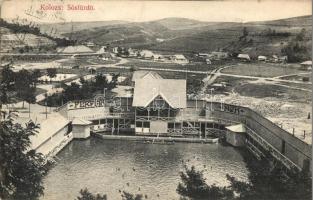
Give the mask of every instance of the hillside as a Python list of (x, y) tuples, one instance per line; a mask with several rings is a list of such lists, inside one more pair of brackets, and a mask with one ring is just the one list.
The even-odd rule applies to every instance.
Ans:
[(112, 21), (101, 21), (83, 22), (79, 22), (61, 23), (52, 23), (54, 24), (48, 23), (44, 23), (40, 24), (40, 27), (42, 31), (50, 30), (52, 26), (53, 27), (57, 30), (57, 33), (61, 35), (63, 34), (80, 31), (86, 29), (91, 29), (93, 28), (106, 26), (118, 24), (125, 24), (130, 22), (115, 20)]
[(23, 48), (27, 46), (28, 47), (30, 47), (26, 49), (29, 49), (40, 46), (52, 46), (56, 45), (56, 42), (43, 36), (39, 36), (34, 34), (28, 33), (15, 33), (11, 30), (0, 26), (0, 41), (1, 39), (0, 46), (0, 51), (6, 53), (14, 51), (14, 50)]
[(210, 25), (216, 24), (216, 22), (204, 22), (186, 18), (166, 18), (162, 19), (154, 21), (154, 22), (162, 25), (168, 29), (173, 30), (177, 30), (192, 29), (196, 28), (203, 27)]
[[(282, 48), (288, 44), (296, 34), (300, 32), (302, 28), (306, 28), (307, 36), (311, 35), (312, 29), (310, 22), (311, 16), (300, 17), (262, 22), (251, 22), (245, 23), (225, 22), (221, 23), (213, 22), (205, 22), (183, 18), (167, 18), (159, 20), (147, 22), (113, 24), (90, 28), (77, 31), (71, 34), (65, 34), (66, 37), (70, 35), (75, 39), (82, 41), (92, 41), (100, 45), (109, 44), (113, 46), (119, 45), (128, 47), (143, 48), (160, 51), (190, 52), (190, 53), (223, 49), (230, 51), (251, 53), (252, 54), (280, 54)], [(245, 26), (249, 34), (242, 40), (240, 40)], [(306, 42), (304, 45), (310, 48), (311, 41), (310, 37), (305, 37)], [(268, 33), (268, 30), (275, 32)]]

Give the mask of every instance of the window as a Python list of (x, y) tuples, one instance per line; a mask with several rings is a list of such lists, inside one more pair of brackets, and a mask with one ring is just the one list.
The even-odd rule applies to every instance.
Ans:
[(168, 123), (168, 128), (174, 128), (174, 125), (176, 124), (172, 123)]
[(285, 154), (285, 142), (286, 141), (282, 140), (281, 153), (284, 154)]
[(213, 128), (213, 123), (207, 123), (207, 128)]
[(175, 129), (181, 129), (182, 124), (180, 123), (175, 123), (174, 126), (175, 124)]
[(150, 122), (143, 122), (143, 127), (146, 128), (150, 128)]
[(142, 127), (142, 122), (141, 121), (137, 121), (136, 123), (136, 127)]

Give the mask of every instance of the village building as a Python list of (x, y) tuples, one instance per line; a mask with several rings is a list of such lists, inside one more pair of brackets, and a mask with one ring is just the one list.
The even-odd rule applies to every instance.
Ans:
[(137, 57), (139, 55), (139, 51), (131, 48), (128, 48), (127, 52), (128, 50), (128, 56), (131, 57)]
[(208, 58), (206, 58), (206, 64), (211, 65), (212, 63), (210, 59)]
[(117, 54), (118, 52), (119, 47), (113, 47), (112, 50), (113, 53)]
[(280, 56), (278, 59), (278, 61), (283, 63), (287, 63), (288, 59), (288, 56)]
[(258, 61), (266, 61), (267, 59), (267, 57), (265, 56), (260, 55), (259, 57), (258, 55)]
[(172, 56), (172, 61), (179, 64), (188, 64), (189, 62), (189, 61), (184, 55), (180, 54), (176, 54)]
[(94, 47), (96, 45), (92, 42), (87, 42), (86, 45), (88, 47)]
[(106, 52), (104, 53), (103, 53), (99, 55), (101, 59), (106, 61), (114, 59), (112, 58), (114, 57), (110, 54), (112, 53)]
[(154, 53), (152, 51), (148, 50), (142, 50), (142, 52), (141, 50), (139, 54), (140, 56), (141, 57), (145, 59), (153, 59)]
[(277, 55), (273, 55), (271, 59), (270, 58), (271, 61), (276, 63), (276, 62), (280, 61), (279, 60)]
[(306, 61), (303, 62), (299, 64), (301, 65), (300, 69), (307, 70), (312, 70), (312, 61), (310, 60)]
[(198, 53), (197, 56), (203, 58), (205, 58), (209, 56), (209, 54), (207, 53)]
[(216, 51), (211, 52), (209, 55), (208, 53), (208, 58), (210, 58), (212, 60), (219, 60), (228, 58), (229, 56), (228, 52)]
[(250, 61), (251, 60), (249, 55), (247, 54), (240, 54), (236, 57), (238, 58), (245, 61)]
[(140, 71), (136, 71), (133, 73), (132, 80), (132, 85), (134, 86), (136, 80), (143, 79), (147, 80), (148, 81), (154, 79), (162, 79), (162, 78), (157, 72), (153, 71), (149, 71), (139, 70)]
[(159, 54), (154, 54), (153, 56), (153, 60), (156, 61), (164, 61), (165, 59), (165, 57), (163, 55)]

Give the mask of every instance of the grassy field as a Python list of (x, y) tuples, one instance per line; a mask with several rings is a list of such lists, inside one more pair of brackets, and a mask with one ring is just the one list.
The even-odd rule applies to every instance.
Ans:
[(285, 77), (281, 77), (281, 79), (286, 80), (303, 81), (303, 78), (306, 78), (304, 77), (308, 78), (309, 81), (311, 81), (311, 73), (309, 74), (294, 75), (287, 76)]
[(282, 65), (266, 63), (250, 63), (248, 64), (239, 64), (235, 66), (224, 69), (221, 71), (224, 73), (232, 74), (249, 76), (264, 77), (273, 77), (286, 75), (291, 74), (302, 73), (304, 72), (300, 70), (293, 66), (286, 65)]
[(312, 92), (307, 91), (303, 91), (295, 89), (283, 87), (284, 86), (265, 84), (267, 85), (252, 84), (246, 83), (248, 84), (244, 84), (241, 86), (236, 88), (236, 92), (243, 96), (248, 96), (260, 98), (270, 97), (274, 97), (284, 99), (289, 101), (304, 102), (310, 102), (312, 98)]
[(135, 59), (129, 59), (129, 62), (126, 63), (121, 65), (122, 66), (135, 67), (133, 68), (144, 67), (150, 68), (169, 69), (184, 70), (201, 71), (209, 71), (215, 68), (214, 66), (208, 65), (204, 63), (191, 63), (184, 65), (174, 63), (156, 62), (151, 61), (147, 60)]

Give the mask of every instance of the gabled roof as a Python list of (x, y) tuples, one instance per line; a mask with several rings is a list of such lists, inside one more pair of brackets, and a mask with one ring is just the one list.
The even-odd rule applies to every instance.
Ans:
[(301, 65), (312, 65), (312, 61), (304, 61), (306, 62), (302, 62)]
[(250, 61), (250, 56), (247, 54), (240, 54), (237, 56), (238, 58), (249, 59)]
[(147, 107), (157, 96), (161, 96), (169, 105), (170, 107), (175, 108), (186, 108), (186, 80), (168, 79), (152, 79), (148, 82), (144, 79), (139, 79), (135, 81), (135, 85), (133, 101), (133, 107)]
[(133, 73), (132, 80), (133, 82), (137, 80), (138, 79), (162, 79), (162, 77), (156, 72), (152, 71), (148, 71), (140, 70), (141, 71), (136, 71)]
[(244, 125), (242, 124), (236, 124), (238, 125), (233, 125), (225, 127), (227, 129), (233, 132), (240, 133), (245, 133), (246, 131), (246, 129)]
[(31, 143), (31, 148), (34, 149), (38, 148), (42, 143), (51, 137), (58, 131), (59, 131), (67, 125), (70, 121), (58, 113), (54, 113), (50, 115), (49, 118), (41, 122), (39, 131), (37, 134), (30, 137)]
[(64, 48), (61, 48), (57, 50), (59, 54), (60, 53), (70, 53), (68, 54), (75, 53), (93, 53), (95, 52), (88, 47), (83, 45), (79, 45), (77, 46), (68, 46)]
[(180, 54), (175, 54), (173, 57), (176, 59), (186, 59), (186, 57), (184, 55)]

